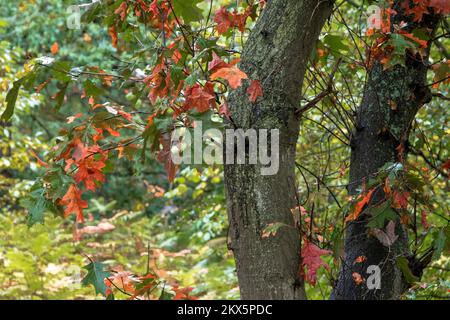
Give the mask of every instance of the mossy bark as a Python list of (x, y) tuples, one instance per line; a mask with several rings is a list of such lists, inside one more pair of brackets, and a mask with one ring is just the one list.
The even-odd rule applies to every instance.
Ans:
[[(231, 128), (254, 129), (279, 129), (280, 137), (279, 156), (280, 166), (277, 174), (269, 176), (261, 176), (260, 165), (225, 165), (225, 180), (230, 228), (229, 248), (234, 252), (241, 295), (242, 299), (304, 299), (305, 295), (302, 280), (298, 277), (300, 247), (299, 234), (294, 225), (291, 209), (296, 206), (295, 173), (295, 150), (299, 129), (299, 117), (295, 110), (299, 107), (302, 83), (308, 59), (320, 32), (331, 11), (332, 2), (320, 0), (273, 0), (268, 2), (246, 44), (240, 66), (250, 78), (259, 80), (263, 86), (264, 96), (255, 103), (249, 101), (245, 86), (232, 93), (229, 100), (233, 123)], [(262, 232), (267, 225), (275, 222), (281, 222), (293, 227), (281, 229), (274, 237), (262, 238)]]
[[(407, 53), (405, 66), (398, 65), (385, 71), (382, 64), (376, 63), (370, 71), (367, 83), (364, 90), (363, 100), (358, 111), (356, 127), (352, 137), (351, 145), (352, 149), (351, 156), (349, 194), (354, 195), (359, 193), (363, 182), (374, 176), (382, 166), (389, 162), (400, 162), (398, 146), (404, 145), (403, 158), (407, 153), (407, 142), (411, 125), (420, 107), (431, 100), (431, 94), (429, 88), (425, 85), (428, 66), (428, 52), (422, 57), (418, 54)], [(332, 295), (332, 299), (355, 299), (359, 300), (380, 299), (398, 299), (408, 286), (400, 270), (395, 263), (398, 256), (410, 257), (407, 233), (397, 217), (395, 232), (399, 237), (391, 247), (384, 246), (374, 237), (369, 235), (367, 225), (368, 217), (363, 213), (357, 221), (351, 222), (346, 226), (345, 255), (339, 278)], [(352, 275), (354, 271), (365, 277), (370, 276), (366, 272), (370, 265), (380, 266), (381, 271), (381, 288), (369, 290), (366, 284), (357, 285), (353, 279)], [(411, 23), (409, 28), (412, 30), (419, 27), (429, 29), (432, 34), (440, 18), (429, 14), (419, 25)], [(398, 14), (393, 17), (393, 22), (408, 21), (401, 13), (398, 0), (395, 5)], [(384, 195), (382, 190), (378, 190), (372, 202), (378, 202)], [(363, 263), (353, 263), (358, 256), (366, 256), (367, 260)]]

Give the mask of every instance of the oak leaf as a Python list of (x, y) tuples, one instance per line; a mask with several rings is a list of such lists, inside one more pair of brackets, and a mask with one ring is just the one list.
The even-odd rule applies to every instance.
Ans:
[(324, 269), (331, 270), (326, 262), (322, 260), (321, 256), (328, 255), (332, 254), (332, 251), (328, 250), (321, 249), (317, 246), (311, 242), (307, 240), (305, 240), (301, 253), (302, 262), (301, 265), (301, 272), (307, 282), (314, 286), (315, 286), (316, 282), (316, 275), (317, 271), (322, 265), (326, 268)]
[(88, 203), (81, 198), (82, 193), (75, 184), (72, 184), (64, 196), (60, 201), (60, 204), (66, 207), (64, 211), (64, 217), (67, 218), (73, 212), (76, 216), (76, 222), (84, 223), (83, 209), (88, 208)]

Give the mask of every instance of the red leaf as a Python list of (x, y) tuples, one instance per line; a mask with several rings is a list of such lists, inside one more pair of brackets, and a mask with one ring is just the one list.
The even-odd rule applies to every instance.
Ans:
[(126, 2), (123, 2), (114, 12), (115, 14), (120, 15), (120, 20), (123, 21), (125, 20), (127, 14), (127, 10), (128, 6)]
[(214, 20), (217, 24), (216, 28), (219, 34), (223, 34), (227, 32), (229, 28), (233, 27), (232, 15), (223, 7), (216, 11), (215, 15)]
[(442, 15), (446, 15), (450, 14), (450, 2), (447, 0), (430, 0), (429, 6), (435, 9), (435, 11), (442, 14)]
[(185, 94), (186, 100), (184, 106), (185, 111), (190, 110), (195, 107), (201, 113), (206, 111), (215, 106), (216, 101), (212, 82), (207, 82), (203, 88), (200, 84), (196, 84), (192, 87), (187, 87)]
[(427, 212), (424, 210), (422, 210), (421, 213), (421, 222), (422, 224), (425, 229), (429, 229), (430, 227), (430, 225), (427, 220)]
[(162, 144), (163, 148), (163, 149), (159, 151), (157, 158), (159, 162), (164, 164), (164, 168), (168, 174), (168, 178), (169, 182), (173, 182), (178, 166), (174, 164), (174, 163), (172, 159), (171, 146), (171, 138), (170, 134), (165, 134), (160, 137), (160, 143)]
[(393, 207), (397, 209), (406, 209), (408, 205), (408, 199), (410, 195), (410, 193), (408, 192), (404, 192), (394, 191), (393, 196)]
[(208, 70), (211, 71), (215, 71), (221, 68), (229, 66), (227, 63), (225, 63), (213, 50), (212, 55), (213, 59), (208, 65)]
[(178, 286), (174, 286), (172, 289), (175, 293), (175, 298), (174, 296), (173, 300), (198, 300), (198, 298), (194, 296), (191, 296), (190, 293), (193, 289), (192, 287), (180, 288)]
[(301, 251), (302, 262), (301, 266), (301, 270), (305, 280), (312, 285), (315, 286), (316, 282), (316, 274), (318, 269), (323, 266), (328, 270), (330, 270), (328, 264), (321, 259), (321, 256), (328, 255), (333, 252), (329, 250), (325, 250), (321, 249), (314, 244), (306, 240)]
[(81, 198), (82, 193), (74, 183), (69, 188), (67, 192), (64, 196), (60, 201), (60, 204), (66, 207), (64, 211), (64, 217), (67, 218), (71, 213), (75, 213), (76, 217), (76, 221), (82, 223), (84, 222), (83, 209), (88, 207), (88, 203)]
[(251, 83), (251, 84), (247, 90), (247, 92), (249, 95), (249, 100), (253, 103), (255, 103), (259, 97), (263, 96), (263, 90), (261, 85), (259, 81), (257, 80), (253, 80)]

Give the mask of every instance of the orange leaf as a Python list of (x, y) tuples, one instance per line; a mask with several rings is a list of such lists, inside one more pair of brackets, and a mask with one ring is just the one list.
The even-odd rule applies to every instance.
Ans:
[(215, 80), (219, 78), (222, 78), (228, 81), (229, 84), (232, 89), (236, 89), (242, 85), (242, 80), (244, 79), (248, 79), (248, 78), (247, 74), (242, 71), (237, 67), (235, 66), (230, 66), (232, 67), (228, 67), (222, 68), (217, 71), (211, 75), (211, 80)]
[(46, 162), (42, 161), (32, 149), (30, 152), (33, 157), (37, 160), (38, 164), (46, 168), (50, 167), (49, 166)]
[(54, 42), (52, 46), (51, 47), (51, 52), (54, 56), (55, 55), (57, 54), (59, 50), (59, 46), (57, 42)]
[(83, 209), (88, 207), (88, 203), (81, 198), (82, 193), (74, 183), (69, 188), (67, 192), (64, 196), (60, 201), (60, 204), (66, 207), (64, 211), (64, 217), (67, 218), (71, 213), (75, 213), (76, 217), (76, 221), (82, 223), (84, 222)]
[(187, 87), (185, 94), (186, 100), (184, 104), (184, 111), (190, 110), (195, 107), (200, 113), (204, 112), (215, 106), (216, 101), (215, 96), (213, 85), (211, 82), (207, 82), (203, 87), (197, 83), (192, 87)]
[(363, 199), (356, 204), (354, 211), (350, 214), (349, 214), (345, 220), (345, 222), (352, 221), (356, 220), (358, 218), (362, 211), (365, 205), (367, 205), (369, 202), (375, 189), (371, 189), (363, 198)]
[(108, 30), (110, 36), (112, 40), (112, 46), (115, 48), (117, 48), (118, 38), (117, 32), (114, 26), (111, 26)]
[(353, 272), (352, 275), (353, 279), (356, 284), (357, 285), (361, 285), (364, 281), (364, 280), (360, 274), (356, 272)]

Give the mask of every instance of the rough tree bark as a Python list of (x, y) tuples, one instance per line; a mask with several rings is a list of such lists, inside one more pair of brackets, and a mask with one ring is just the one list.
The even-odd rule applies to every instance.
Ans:
[(298, 277), (300, 245), (298, 233), (295, 228), (285, 228), (274, 237), (261, 238), (262, 231), (269, 223), (280, 222), (294, 226), (292, 215), (290, 210), (296, 206), (295, 183), (295, 150), (299, 129), (299, 117), (295, 110), (299, 107), (302, 83), (308, 59), (320, 32), (331, 12), (332, 2), (328, 0), (273, 0), (268, 2), (245, 46), (240, 66), (251, 78), (260, 80), (264, 90), (264, 97), (256, 104), (250, 103), (244, 87), (234, 92), (229, 99), (234, 128), (252, 129), (279, 129), (280, 137), (280, 167), (277, 175), (263, 177), (260, 173), (260, 165), (225, 165), (225, 180), (230, 231), (229, 248), (234, 252), (241, 295), (242, 299), (304, 299), (305, 295), (302, 280)]
[[(363, 182), (377, 173), (383, 165), (389, 162), (399, 162), (397, 149), (400, 144), (406, 145), (413, 120), (420, 107), (431, 100), (431, 94), (429, 89), (426, 85), (426, 77), (429, 51), (422, 59), (419, 55), (407, 55), (405, 67), (398, 65), (392, 69), (384, 70), (380, 63), (376, 63), (370, 71), (367, 83), (364, 90), (363, 100), (357, 114), (357, 123), (352, 139), (349, 193), (353, 195), (357, 195)], [(409, 287), (400, 270), (396, 265), (396, 257), (401, 256), (410, 257), (407, 233), (398, 219), (396, 223), (396, 233), (399, 237), (391, 248), (384, 247), (375, 237), (367, 235), (367, 216), (363, 213), (357, 221), (352, 222), (347, 225), (345, 244), (345, 255), (339, 278), (332, 295), (331, 299), (396, 299)], [(370, 290), (364, 285), (356, 285), (352, 277), (353, 271), (365, 276), (369, 276), (366, 272), (369, 265), (378, 265), (381, 270), (381, 290)], [(432, 34), (438, 23), (439, 17), (430, 14), (419, 24), (410, 24), (409, 30), (417, 28), (428, 28)], [(396, 1), (393, 8), (399, 13), (391, 18), (394, 24), (408, 20), (405, 16), (401, 14), (400, 1)], [(382, 190), (378, 190), (374, 195), (373, 202), (379, 201), (384, 195)], [(354, 264), (355, 259), (363, 254), (368, 259), (363, 263)], [(396, 104), (397, 108), (392, 108), (392, 101)]]

